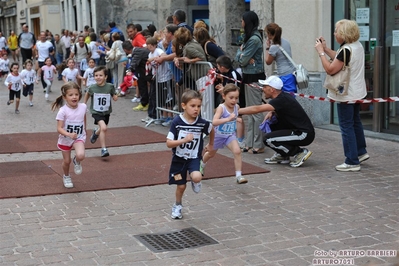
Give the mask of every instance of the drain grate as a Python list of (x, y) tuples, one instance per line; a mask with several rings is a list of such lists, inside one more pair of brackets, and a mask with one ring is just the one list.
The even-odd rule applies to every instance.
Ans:
[(200, 231), (193, 227), (183, 229), (172, 233), (156, 234), (146, 234), (136, 235), (135, 237), (149, 249), (154, 252), (174, 251), (181, 250), (187, 248), (194, 248), (214, 244), (218, 244), (218, 242)]

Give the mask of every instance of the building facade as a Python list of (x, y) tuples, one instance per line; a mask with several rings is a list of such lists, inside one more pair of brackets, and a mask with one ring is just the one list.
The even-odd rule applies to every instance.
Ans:
[[(148, 24), (154, 24), (158, 30), (166, 25), (166, 17), (178, 8), (186, 11), (188, 24), (192, 24), (198, 19), (204, 19), (210, 25), (210, 32), (215, 38), (218, 44), (233, 58), (239, 46), (234, 44), (235, 35), (241, 26), (241, 15), (245, 10), (254, 10), (260, 18), (260, 30), (273, 21), (283, 28), (283, 37), (290, 41), (294, 61), (302, 64), (310, 71), (310, 87), (300, 92), (308, 95), (326, 97), (326, 91), (322, 86), (325, 76), (319, 57), (314, 48), (316, 38), (322, 35), (333, 49), (339, 49), (333, 34), (335, 22), (343, 18), (356, 20), (361, 28), (361, 41), (365, 49), (366, 82), (368, 90), (367, 98), (394, 97), (399, 95), (399, 64), (395, 64), (399, 59), (399, 5), (397, 0), (303, 0), (299, 1), (285, 0), (138, 0), (134, 1), (122, 0), (12, 0), (0, 3), (0, 26), (3, 32), (18, 27), (17, 33), (22, 24), (27, 23), (36, 35), (42, 30), (48, 29), (54, 33), (60, 32), (62, 28), (73, 30), (82, 30), (85, 25), (92, 26), (97, 32), (108, 29), (108, 23), (114, 21), (123, 32), (129, 23), (140, 23), (145, 29)], [(362, 118), (365, 128), (372, 131), (399, 134), (399, 105), (396, 101), (387, 103), (362, 104)], [(306, 110), (315, 125), (338, 124), (335, 107), (332, 103), (297, 97)], [(273, 74), (274, 66), (266, 66), (267, 74)]]

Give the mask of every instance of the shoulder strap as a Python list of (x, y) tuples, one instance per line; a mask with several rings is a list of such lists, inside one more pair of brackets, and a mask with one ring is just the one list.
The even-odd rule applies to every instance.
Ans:
[(207, 44), (211, 41), (207, 41), (204, 46), (204, 50), (207, 56), (208, 55), (209, 55), (207, 51)]
[(295, 68), (297, 68), (297, 65), (285, 50), (279, 45), (278, 46), (279, 48), (287, 58), (292, 63)]

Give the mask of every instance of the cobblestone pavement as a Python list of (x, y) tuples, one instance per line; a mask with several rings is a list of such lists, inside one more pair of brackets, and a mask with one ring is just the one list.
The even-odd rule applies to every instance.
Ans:
[[(228, 177), (204, 181), (201, 193), (195, 195), (189, 188), (184, 195), (183, 220), (171, 220), (170, 213), (174, 198), (174, 186), (162, 185), (138, 188), (0, 200), (0, 265), (229, 265), (281, 265), (296, 266), (329, 263), (333, 265), (394, 265), (395, 259), (386, 255), (373, 257), (368, 252), (375, 250), (397, 250), (399, 243), (399, 223), (398, 219), (399, 199), (399, 175), (397, 170), (399, 145), (395, 142), (372, 138), (367, 138), (370, 159), (362, 165), (362, 171), (355, 173), (341, 173), (334, 170), (334, 166), (343, 162), (343, 151), (339, 132), (317, 129), (316, 141), (308, 148), (314, 152), (312, 156), (301, 168), (291, 168), (285, 165), (265, 165), (263, 159), (272, 155), (272, 151), (268, 150), (263, 154), (243, 154), (243, 160), (271, 170), (269, 174), (247, 175), (249, 182), (244, 185), (237, 185), (233, 177)], [(56, 130), (55, 113), (50, 111), (50, 103), (46, 103), (40, 85), (36, 85), (33, 107), (29, 107), (27, 98), (21, 100), (20, 115), (14, 114), (14, 105), (7, 106), (8, 92), (4, 85), (0, 85), (0, 117), (2, 125), (0, 133), (33, 132), (52, 132)], [(175, 251), (156, 253), (149, 250), (134, 237), (138, 234), (171, 232), (188, 227), (194, 227), (216, 240), (218, 244)], [(114, 111), (110, 121), (110, 127), (137, 125), (144, 126), (140, 119), (146, 117), (145, 113), (132, 111), (131, 95), (114, 103)], [(36, 160), (61, 157), (60, 152), (38, 152), (25, 154), (0, 154), (0, 162)], [(157, 144), (110, 148), (111, 155), (156, 150), (167, 150), (165, 143)], [(348, 259), (344, 261), (333, 260), (329, 261), (320, 258), (332, 258), (333, 253), (344, 250), (358, 250), (358, 257), (353, 253), (342, 253), (340, 259)], [(61, 84), (57, 81), (49, 98), (54, 101)], [(160, 126), (152, 125), (148, 129), (167, 134), (167, 129)], [(98, 150), (86, 150), (87, 156), (98, 156)], [(92, 118), (88, 115), (88, 130), (92, 127)], [(230, 155), (224, 149), (221, 154)]]

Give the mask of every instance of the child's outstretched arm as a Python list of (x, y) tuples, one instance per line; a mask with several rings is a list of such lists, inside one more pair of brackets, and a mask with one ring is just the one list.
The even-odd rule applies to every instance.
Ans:
[(191, 134), (187, 134), (185, 138), (176, 140), (168, 139), (167, 138), (166, 144), (168, 148), (174, 148), (182, 144), (187, 143), (193, 140), (194, 138), (193, 134), (189, 133)]

